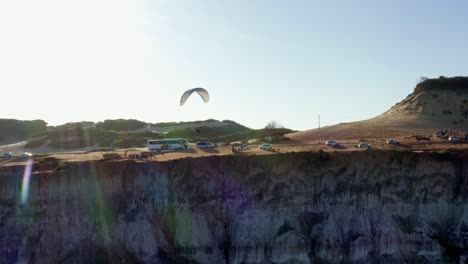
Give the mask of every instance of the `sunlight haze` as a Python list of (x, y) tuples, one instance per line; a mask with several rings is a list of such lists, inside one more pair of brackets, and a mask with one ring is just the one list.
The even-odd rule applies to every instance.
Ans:
[[(300, 130), (316, 127), (318, 113), (322, 118), (322, 126), (373, 117), (385, 111), (412, 91), (419, 77), (467, 75), (468, 63), (467, 1), (452, 1), (450, 5), (440, 1), (295, 1), (121, 1), (102, 0), (58, 1), (45, 0), (41, 1), (0, 1), (0, 88), (2, 92), (2, 118), (29, 119), (43, 119), (52, 125), (75, 121), (101, 121), (105, 119), (130, 118), (151, 122), (200, 120), (211, 118), (232, 120), (253, 128), (263, 127), (269, 120), (276, 120), (287, 127)], [(206, 105), (197, 97), (191, 97), (183, 107), (179, 107), (179, 99), (184, 90), (202, 86), (210, 92), (211, 101)]]

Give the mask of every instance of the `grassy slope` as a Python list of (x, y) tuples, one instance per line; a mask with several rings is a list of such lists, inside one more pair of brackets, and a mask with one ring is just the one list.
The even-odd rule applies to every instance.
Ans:
[(27, 121), (11, 119), (0, 119), (0, 142), (7, 140), (13, 139), (17, 141), (21, 141), (27, 139), (31, 137), (43, 135), (47, 131), (46, 122), (42, 120), (35, 120)]
[[(119, 147), (123, 148), (134, 147), (143, 147), (148, 139), (165, 138), (185, 138), (192, 142), (203, 140), (208, 140), (214, 142), (246, 141), (255, 138), (262, 138), (267, 135), (282, 135), (293, 131), (286, 129), (279, 129), (267, 132), (263, 130), (253, 130), (233, 121), (226, 120), (222, 121), (225, 125), (209, 127), (204, 126), (176, 129), (163, 134), (149, 131), (140, 132), (128, 131), (137, 128), (146, 123), (133, 120), (121, 120), (110, 121), (108, 120), (96, 124), (89, 122), (70, 123), (55, 127), (49, 127), (49, 131), (29, 141), (26, 148), (37, 148), (46, 145), (52, 148), (69, 149), (81, 148), (96, 145), (103, 147)], [(182, 122), (174, 124), (182, 126), (187, 123)], [(115, 128), (119, 130), (105, 129), (109, 127)], [(171, 126), (175, 123), (164, 123)], [(193, 125), (197, 122), (187, 122)], [(205, 121), (197, 121), (200, 123)], [(208, 120), (214, 122), (215, 120)]]

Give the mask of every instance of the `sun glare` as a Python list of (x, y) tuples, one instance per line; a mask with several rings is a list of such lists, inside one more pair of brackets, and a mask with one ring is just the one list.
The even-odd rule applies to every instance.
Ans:
[[(0, 48), (0, 71), (2, 76), (0, 86), (9, 90), (12, 98), (22, 98), (25, 90), (31, 95), (24, 99), (27, 106), (39, 95), (49, 94), (59, 99), (73, 94), (74, 102), (96, 102), (99, 90), (112, 88), (115, 92), (147, 83), (150, 75), (147, 58), (151, 51), (149, 40), (145, 32), (143, 10), (141, 1), (113, 1), (103, 0), (91, 1), (87, 0), (71, 1), (43, 0), (45, 1), (0, 1), (0, 31), (1, 35)], [(65, 106), (60, 104), (70, 104), (70, 101), (54, 100), (58, 107)]]
[(32, 171), (33, 161), (34, 160), (30, 159), (26, 162), (26, 164), (23, 176), (21, 190), (21, 204), (27, 204), (29, 193), (29, 187), (31, 175)]

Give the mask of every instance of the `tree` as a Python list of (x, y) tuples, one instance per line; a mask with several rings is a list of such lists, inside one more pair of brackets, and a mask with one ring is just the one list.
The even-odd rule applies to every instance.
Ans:
[(265, 126), (264, 131), (264, 138), (268, 141), (272, 141), (277, 136), (277, 131), (281, 129), (281, 130), (284, 129), (284, 126), (283, 126), (278, 122), (274, 120), (272, 120)]
[(427, 79), (428, 81), (428, 78), (424, 76), (423, 76), (419, 78), (418, 83), (419, 84), (420, 84), (426, 81)]
[(271, 120), (265, 127), (266, 130), (274, 129), (278, 129), (283, 128), (285, 127), (283, 126), (278, 122), (274, 120)]

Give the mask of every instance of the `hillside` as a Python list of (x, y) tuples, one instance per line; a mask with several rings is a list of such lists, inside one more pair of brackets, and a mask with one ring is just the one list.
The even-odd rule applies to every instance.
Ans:
[(425, 134), (430, 135), (439, 130), (445, 128), (457, 131), (468, 131), (468, 77), (458, 77), (448, 78), (442, 77), (435, 79), (428, 79), (421, 82), (415, 87), (414, 91), (403, 100), (384, 113), (371, 119), (360, 121), (347, 123), (343, 123), (318, 129), (313, 129), (290, 134), (287, 136), (295, 140), (306, 141), (328, 139), (346, 139), (377, 138), (411, 136), (418, 134)]
[(106, 120), (95, 124), (87, 122), (72, 123), (50, 128), (46, 136), (30, 140), (25, 147), (30, 148), (37, 148), (46, 146), (55, 149), (76, 149), (93, 146), (125, 148), (126, 147), (144, 147), (148, 139), (161, 138), (179, 137), (191, 140), (202, 138), (210, 139), (216, 137), (224, 136), (236, 133), (250, 131), (250, 129), (235, 122), (229, 121), (222, 121), (212, 120), (189, 122), (170, 123), (170, 125), (166, 125), (167, 123), (150, 124), (136, 120), (130, 120), (118, 119), (116, 120)]
[(47, 152), (57, 150), (74, 150), (92, 147), (106, 147), (121, 148), (144, 147), (148, 139), (163, 138), (185, 138), (192, 142), (203, 140), (217, 142), (246, 141), (252, 139), (260, 139), (270, 135), (275, 140), (282, 139), (284, 134), (294, 132), (289, 129), (277, 129), (266, 131), (262, 129), (254, 130), (233, 121), (227, 120), (222, 121), (211, 119), (201, 121), (154, 123), (148, 123), (137, 120), (115, 119), (95, 123), (87, 121), (63, 124), (58, 126), (46, 126), (45, 121), (22, 121), (14, 120), (0, 121), (0, 135), (20, 135), (20, 137), (11, 137), (0, 148), (1, 152), (20, 151)]
[(5, 144), (12, 143), (24, 140), (31, 137), (40, 135), (47, 132), (46, 122), (42, 120), (32, 120), (26, 121), (11, 119), (0, 119), (0, 142)]
[(220, 129), (231, 133), (250, 130), (250, 129), (240, 124), (230, 120), (225, 120), (221, 121), (212, 119), (202, 121), (180, 122), (165, 122), (159, 123), (149, 124), (149, 129), (154, 132), (163, 133), (170, 132), (176, 130), (181, 130), (181, 131), (185, 130), (196, 129), (201, 127), (216, 128), (220, 128), (224, 127), (224, 129)]

